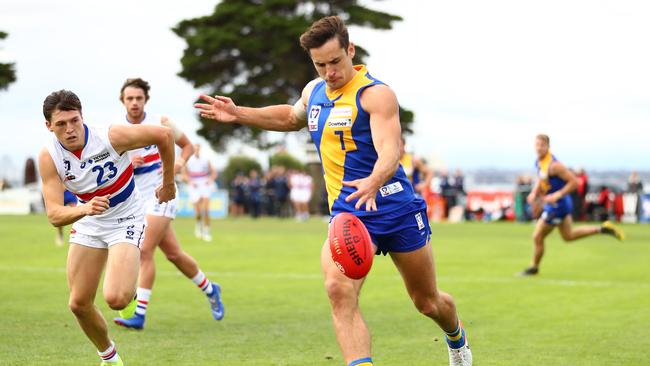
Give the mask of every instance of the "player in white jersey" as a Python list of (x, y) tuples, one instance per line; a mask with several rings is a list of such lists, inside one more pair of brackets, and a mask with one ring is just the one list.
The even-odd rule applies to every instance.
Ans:
[(200, 155), (200, 145), (195, 143), (194, 154), (188, 160), (184, 170), (184, 180), (189, 184), (189, 197), (194, 206), (196, 219), (195, 230), (195, 236), (206, 241), (211, 241), (209, 207), (210, 197), (214, 189), (215, 181), (217, 177), (216, 171), (212, 166), (208, 159)]
[(313, 183), (312, 177), (302, 171), (297, 171), (289, 177), (290, 194), (290, 198), (293, 204), (295, 213), (295, 217), (297, 221), (306, 221), (309, 217), (309, 210), (308, 205), (312, 195)]
[[(192, 280), (207, 297), (214, 320), (222, 320), (224, 313), (219, 284), (210, 282), (199, 268), (195, 259), (182, 250), (171, 225), (176, 213), (176, 199), (161, 204), (156, 200), (154, 190), (161, 180), (160, 154), (156, 146), (152, 145), (128, 152), (133, 165), (136, 185), (141, 192), (145, 206), (146, 225), (144, 238), (141, 245), (140, 268), (137, 292), (137, 306), (134, 314), (120, 313), (120, 317), (113, 319), (116, 324), (130, 328), (140, 329), (144, 327), (145, 317), (155, 278), (155, 267), (154, 254), (156, 247), (160, 247), (167, 259), (173, 263), (187, 278)], [(145, 113), (144, 107), (149, 98), (149, 83), (139, 78), (126, 80), (121, 89), (120, 98), (127, 111), (124, 123), (128, 125), (139, 125), (166, 126), (172, 129), (175, 143), (181, 150), (180, 157), (175, 160), (174, 173), (180, 172), (186, 161), (193, 153), (193, 146), (185, 134), (176, 127), (174, 123), (167, 118)]]
[[(83, 121), (81, 104), (77, 96), (70, 91), (60, 90), (49, 95), (45, 100), (43, 106), (46, 127), (54, 134), (54, 139), (39, 153), (39, 167), (43, 184), (42, 188), (48, 219), (56, 227), (73, 223), (67, 263), (67, 274), (70, 291), (69, 306), (86, 335), (96, 347), (102, 360), (101, 365), (124, 365), (108, 335), (106, 322), (94, 304), (94, 300), (103, 268), (107, 267), (103, 284), (103, 295), (110, 308), (117, 310), (125, 308), (134, 297), (139, 264), (139, 247), (143, 232), (144, 220), (141, 201), (133, 179), (133, 168), (125, 151), (155, 144), (162, 158), (161, 185), (155, 190), (159, 202), (166, 202), (175, 198), (175, 190), (173, 170), (174, 154), (172, 130), (158, 126), (112, 126), (106, 129), (89, 128)], [(79, 204), (75, 206), (64, 206), (64, 189), (69, 190), (79, 198)]]

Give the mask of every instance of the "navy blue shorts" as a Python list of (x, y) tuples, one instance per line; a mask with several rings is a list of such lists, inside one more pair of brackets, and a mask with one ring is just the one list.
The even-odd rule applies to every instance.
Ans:
[(384, 215), (380, 215), (364, 217), (359, 217), (368, 230), (373, 242), (378, 248), (376, 255), (381, 254), (385, 255), (390, 252), (410, 252), (418, 249), (426, 245), (430, 238), (431, 232), (426, 211), (426, 204), (424, 200), (420, 199), (416, 199), (407, 205), (395, 211)]
[(545, 223), (549, 225), (559, 225), (563, 221), (566, 216), (571, 215), (573, 209), (573, 205), (571, 197), (569, 195), (565, 195), (559, 200), (554, 204), (544, 204), (544, 210), (541, 216)]

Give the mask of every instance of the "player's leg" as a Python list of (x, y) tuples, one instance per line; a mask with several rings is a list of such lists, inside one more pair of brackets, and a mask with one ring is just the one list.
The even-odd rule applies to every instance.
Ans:
[(558, 229), (563, 239), (567, 242), (574, 241), (583, 238), (599, 234), (611, 235), (620, 240), (624, 240), (624, 235), (622, 231), (609, 222), (605, 222), (600, 226), (585, 226), (573, 227), (573, 220), (571, 215), (567, 215), (561, 223), (559, 224)]
[(107, 325), (105, 320), (95, 305), (94, 301), (102, 271), (106, 263), (107, 253), (106, 249), (88, 247), (71, 242), (67, 262), (67, 271), (68, 283), (70, 291), (69, 306), (85, 334), (95, 346), (100, 357), (107, 365), (113, 364), (118, 365), (121, 361), (114, 344), (108, 336)]
[(364, 279), (352, 280), (341, 273), (332, 260), (328, 242), (326, 240), (321, 253), (321, 264), (325, 279), (325, 286), (331, 306), (333, 322), (337, 340), (346, 364), (364, 364), (357, 361), (366, 359), (368, 363), (371, 355), (371, 344), (370, 333), (359, 309), (358, 298)]
[(542, 216), (537, 222), (532, 236), (533, 242), (533, 254), (530, 266), (521, 272), (520, 273), (521, 276), (536, 275), (539, 271), (539, 266), (543, 257), (545, 249), (545, 239), (552, 230), (554, 229), (555, 225), (549, 223)]
[(174, 264), (186, 277), (194, 282), (197, 286), (208, 298), (213, 316), (217, 320), (221, 320), (224, 315), (224, 307), (221, 298), (221, 291), (219, 285), (210, 281), (199, 267), (195, 259), (182, 250), (173, 230), (170, 224), (165, 232), (159, 246), (168, 260)]
[(104, 298), (111, 309), (116, 310), (124, 309), (134, 299), (136, 288), (140, 263), (140, 251), (138, 247), (131, 243), (117, 243), (109, 246), (108, 255), (106, 270), (103, 287)]
[(211, 241), (212, 239), (210, 229), (210, 222), (209, 209), (210, 201), (209, 194), (207, 193), (199, 199), (199, 203), (201, 212), (203, 231), (202, 235), (205, 241)]

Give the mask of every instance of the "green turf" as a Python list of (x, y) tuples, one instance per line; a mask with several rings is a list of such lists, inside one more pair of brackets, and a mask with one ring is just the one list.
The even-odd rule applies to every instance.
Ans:
[[(563, 245), (556, 233), (549, 239), (540, 277), (519, 279), (513, 275), (529, 262), (531, 225), (503, 223), (434, 225), (433, 243), (440, 288), (454, 295), (472, 345), (476, 365), (650, 365), (650, 265), (650, 226), (624, 226), (629, 240), (621, 244), (608, 237), (596, 237), (571, 245)], [(319, 255), (327, 224), (316, 219), (304, 224), (273, 219), (216, 221), (213, 228), (214, 242), (209, 244), (193, 239), (193, 222), (181, 218), (174, 224), (185, 249), (198, 260), (203, 270), (222, 285), (227, 315), (221, 323), (212, 320), (205, 298), (191, 282), (178, 274), (162, 255), (158, 256), (159, 270), (144, 332), (128, 331), (109, 323), (109, 329), (127, 365), (344, 365), (335, 340), (319, 268)], [(64, 269), (67, 250), (53, 246), (54, 231), (43, 216), (0, 217), (0, 365), (91, 365), (99, 363), (93, 347), (81, 332), (67, 306), (67, 289)], [(441, 330), (414, 309), (389, 258), (378, 257), (362, 293), (361, 305), (373, 335), (373, 356), (377, 365), (445, 365), (447, 356)], [(108, 320), (116, 315), (106, 307), (100, 292), (96, 302)]]

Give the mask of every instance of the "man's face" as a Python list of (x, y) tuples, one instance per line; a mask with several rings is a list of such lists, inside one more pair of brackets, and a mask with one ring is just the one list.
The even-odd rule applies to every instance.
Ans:
[(136, 87), (129, 86), (124, 89), (122, 97), (122, 102), (126, 108), (127, 114), (131, 120), (141, 118), (144, 112), (144, 107), (146, 103), (146, 98), (144, 90), (140, 88)]
[(548, 153), (549, 147), (547, 143), (543, 140), (538, 138), (535, 143), (535, 148), (538, 158), (543, 158)]
[(54, 133), (59, 142), (67, 149), (71, 151), (79, 150), (84, 147), (85, 137), (85, 133), (83, 125), (83, 118), (79, 110), (63, 111), (55, 109), (51, 117), (50, 121), (46, 121), (46, 126), (50, 131)]
[(354, 75), (354, 71), (352, 60), (355, 53), (354, 45), (351, 42), (347, 50), (341, 47), (338, 37), (334, 37), (318, 48), (310, 49), (310, 55), (313, 63), (320, 77), (325, 80), (328, 87), (333, 90), (343, 87), (347, 82), (351, 80)]

